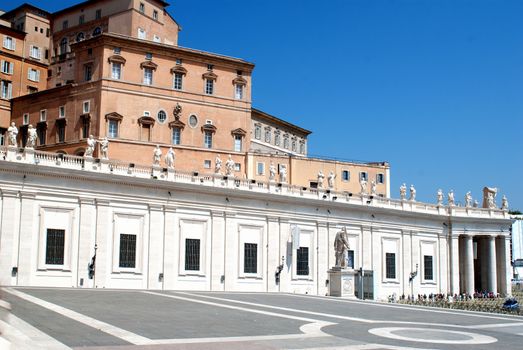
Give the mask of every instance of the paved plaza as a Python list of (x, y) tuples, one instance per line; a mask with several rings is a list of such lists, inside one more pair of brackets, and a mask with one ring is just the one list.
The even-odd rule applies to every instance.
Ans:
[(517, 317), (379, 303), (374, 302), (302, 295), (255, 293), (232, 293), (57, 289), (43, 288), (2, 288), (2, 299), (10, 303), (12, 310), (6, 322), (2, 322), (3, 336), (19, 349), (61, 349), (87, 347), (99, 349), (339, 349), (489, 349), (495, 348), (518, 349), (523, 341), (523, 317)]

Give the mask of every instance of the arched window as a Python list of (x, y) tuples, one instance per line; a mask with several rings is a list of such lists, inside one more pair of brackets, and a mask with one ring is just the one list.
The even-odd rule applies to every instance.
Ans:
[(60, 42), (60, 54), (62, 55), (67, 53), (68, 49), (68, 42), (67, 38), (64, 37)]
[(102, 30), (101, 27), (96, 27), (94, 30), (92, 35), (95, 36), (101, 35), (102, 34)]
[(85, 34), (82, 32), (81, 32), (77, 34), (76, 38), (76, 42), (79, 42), (85, 39)]
[(165, 111), (161, 110), (160, 110), (157, 115), (157, 120), (161, 123), (163, 124), (166, 120), (167, 119), (167, 115)]

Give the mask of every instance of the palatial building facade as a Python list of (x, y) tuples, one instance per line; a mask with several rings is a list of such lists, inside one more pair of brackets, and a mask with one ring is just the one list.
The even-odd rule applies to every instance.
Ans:
[[(19, 129), (18, 147), (2, 146), (0, 161), (1, 218), (0, 249), (0, 284), (7, 285), (253, 291), (275, 291), (326, 295), (329, 283), (327, 271), (334, 263), (333, 239), (340, 227), (347, 227), (351, 248), (347, 255), (350, 267), (364, 271), (362, 294), (380, 299), (392, 294), (471, 293), (477, 290), (510, 293), (510, 265), (508, 237), (509, 217), (503, 210), (436, 205), (390, 199), (390, 168), (386, 162), (364, 163), (332, 161), (307, 156), (309, 131), (251, 106), (252, 62), (177, 46), (180, 25), (166, 12), (163, 0), (91, 0), (51, 14), (26, 5), (0, 15), (9, 25), (1, 26), (4, 44), (11, 38), (42, 49), (40, 63), (2, 49), (2, 59), (46, 67), (47, 76), (45, 88), (8, 95), (1, 101)], [(96, 150), (93, 158), (84, 157), (88, 135), (110, 139), (109, 161)], [(165, 152), (171, 147), (176, 151), (175, 170), (151, 165), (156, 144)], [(45, 16), (50, 29), (47, 42), (37, 44), (30, 31), (47, 34), (23, 18), (33, 18), (37, 12)], [(229, 177), (216, 170), (217, 157), (225, 161), (230, 156), (235, 164)], [(37, 150), (25, 147), (30, 124), (38, 130)], [(369, 181), (369, 191), (361, 193), (361, 180)], [(2, 118), (5, 135), (9, 121)]]

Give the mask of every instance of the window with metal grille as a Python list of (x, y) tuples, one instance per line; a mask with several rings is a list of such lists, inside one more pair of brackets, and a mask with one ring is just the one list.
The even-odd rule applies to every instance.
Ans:
[(296, 274), (300, 276), (305, 276), (309, 275), (309, 248), (307, 247), (301, 247), (297, 250), (296, 261)]
[(120, 242), (119, 263), (119, 267), (124, 268), (136, 268), (136, 235), (130, 234), (120, 234)]
[(65, 234), (65, 230), (61, 229), (47, 229), (46, 246), (46, 264), (53, 265), (64, 265), (64, 252)]
[(210, 79), (206, 79), (205, 89), (205, 93), (211, 95), (214, 93), (214, 80)]
[(386, 253), (386, 278), (389, 279), (395, 279), (396, 277), (396, 268), (395, 253)]
[(179, 145), (181, 142), (181, 129), (177, 127), (174, 127), (172, 130), (172, 144), (177, 145)]
[(58, 142), (65, 142), (65, 125), (63, 124), (59, 124), (61, 125), (57, 125), (57, 132)]
[(85, 118), (83, 119), (82, 136), (83, 138), (87, 138), (89, 137), (90, 127), (90, 120), (89, 118)]
[(433, 258), (432, 256), (424, 255), (424, 279), (427, 280), (433, 280)]
[(185, 270), (196, 271), (200, 271), (200, 239), (185, 239)]
[(212, 148), (212, 133), (208, 131), (206, 131), (204, 135), (204, 144), (205, 148)]
[(244, 273), (257, 273), (257, 244), (255, 243), (244, 243)]
[(182, 90), (183, 84), (183, 75), (180, 73), (175, 73), (174, 75), (174, 79), (173, 88), (177, 90)]

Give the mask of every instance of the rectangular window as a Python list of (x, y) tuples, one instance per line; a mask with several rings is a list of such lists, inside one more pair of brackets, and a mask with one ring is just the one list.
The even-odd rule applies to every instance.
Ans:
[(23, 116), (23, 125), (28, 125), (29, 123), (29, 115), (28, 113), (24, 113)]
[(255, 138), (259, 140), (260, 138), (261, 140), (261, 126), (259, 125), (255, 125)]
[(15, 50), (16, 42), (14, 38), (8, 36), (4, 36), (3, 45), (3, 47), (9, 50)]
[(207, 69), (208, 71), (212, 71), (214, 67), (214, 65), (212, 64), (207, 64)]
[(206, 94), (211, 95), (214, 93), (214, 80), (212, 79), (206, 79), (205, 92)]
[(8, 61), (6, 61), (2, 60), (1, 62), (0, 69), (2, 73), (7, 74), (13, 74), (14, 66), (14, 64)]
[(28, 86), (27, 87), (27, 93), (30, 94), (38, 92), (38, 89), (36, 87)]
[(279, 132), (275, 132), (274, 144), (277, 146), (280, 146), (281, 142), (281, 136)]
[(185, 239), (185, 270), (190, 271), (200, 271), (200, 239)]
[(307, 247), (301, 247), (297, 250), (296, 261), (296, 274), (299, 276), (308, 276), (309, 274), (309, 248)]
[(238, 135), (235, 135), (234, 138), (234, 151), (239, 152), (241, 152), (242, 148), (242, 136)]
[(148, 85), (152, 85), (153, 79), (153, 70), (150, 68), (144, 68), (144, 73), (143, 84)]
[(157, 10), (153, 10), (153, 18), (154, 20), (158, 20), (158, 12)]
[(79, 23), (80, 25), (85, 23), (85, 17), (84, 15), (80, 15), (79, 18)]
[(378, 174), (377, 175), (377, 181), (375, 181), (379, 184), (383, 184), (384, 182), (384, 174), (380, 173)]
[(46, 121), (47, 111), (46, 109), (42, 110), (40, 112), (40, 122), (44, 122)]
[(204, 135), (204, 144), (205, 148), (212, 148), (212, 133), (210, 131), (206, 131)]
[(257, 249), (258, 244), (254, 243), (244, 243), (244, 273), (257, 273), (257, 253), (258, 247)]
[(433, 258), (432, 256), (424, 255), (424, 280), (433, 280)]
[(113, 138), (117, 138), (118, 136), (118, 121), (116, 120), (109, 120), (108, 127), (108, 137)]
[(172, 144), (175, 145), (180, 145), (181, 141), (181, 129), (178, 127), (174, 127), (172, 130)]
[(5, 144), (5, 131), (0, 130), (0, 146), (6, 145)]
[(62, 29), (64, 30), (68, 28), (68, 21), (66, 20), (62, 22)]
[(265, 173), (265, 163), (261, 162), (258, 162), (257, 165), (257, 175), (264, 175)]
[(83, 104), (83, 113), (85, 114), (90, 112), (90, 101), (84, 101)]
[(59, 106), (59, 116), (57, 117), (61, 118), (64, 118), (65, 116), (65, 106)]
[(204, 168), (206, 169), (210, 169), (211, 167), (211, 160), (204, 160)]
[(270, 129), (266, 129), (265, 132), (265, 141), (266, 143), (270, 143), (272, 138), (271, 132)]
[(300, 144), (300, 152), (301, 154), (305, 154), (305, 145), (302, 141)]
[(161, 42), (161, 38), (159, 36), (155, 35), (153, 37), (153, 41), (159, 43)]
[(237, 84), (235, 87), (235, 98), (238, 99), (243, 99), (244, 91), (244, 86), (242, 85)]
[(139, 12), (144, 13), (145, 11), (145, 7), (144, 3), (140, 3), (139, 6)]
[(146, 52), (145, 57), (146, 60), (152, 60), (153, 56), (153, 54), (149, 52)]
[(360, 181), (368, 181), (368, 173), (366, 172), (360, 172)]
[(389, 279), (395, 279), (396, 277), (396, 268), (395, 253), (386, 253), (386, 278)]
[(235, 163), (234, 166), (234, 170), (237, 171), (241, 171), (241, 164), (239, 163)]
[(140, 28), (138, 28), (138, 38), (140, 39), (144, 39), (145, 41), (146, 37), (146, 31), (144, 29)]
[(121, 48), (119, 47), (114, 47), (113, 49), (113, 53), (116, 55), (120, 55), (121, 53)]
[(177, 90), (182, 90), (183, 84), (183, 75), (180, 73), (175, 73), (174, 76), (173, 88)]
[(183, 61), (181, 58), (177, 58), (176, 61), (176, 65), (181, 65)]
[(92, 77), (92, 65), (89, 64), (84, 66), (84, 81), (91, 81)]
[(30, 45), (30, 57), (36, 59), (41, 59), (41, 49), (39, 47)]
[(347, 253), (347, 267), (350, 268), (354, 269), (354, 251), (352, 250), (348, 250)]
[(65, 125), (63, 124), (61, 124), (57, 126), (57, 130), (58, 142), (60, 143), (65, 142)]
[(136, 235), (132, 234), (120, 234), (119, 267), (124, 268), (136, 268)]
[(45, 263), (49, 265), (64, 265), (65, 230), (61, 229), (47, 229), (46, 240), (46, 256)]
[(97, 9), (95, 14), (95, 18), (96, 20), (101, 19), (102, 15), (102, 11), (101, 9)]
[(34, 81), (35, 82), (39, 82), (40, 78), (40, 71), (32, 68), (29, 68), (28, 71), (28, 80)]
[(88, 138), (89, 136), (90, 123), (90, 119), (88, 118), (83, 118), (82, 123), (82, 137), (84, 138)]
[(350, 179), (350, 172), (347, 170), (343, 170), (342, 173), (342, 181), (349, 181)]
[(116, 62), (112, 63), (112, 79), (116, 79), (119, 80), (121, 79), (121, 63), (117, 63)]
[(45, 145), (46, 143), (46, 128), (42, 125), (37, 125), (37, 135), (39, 143), (39, 145)]
[(8, 81), (2, 80), (0, 83), (0, 94), (1, 98), (8, 99), (12, 98), (12, 83)]

